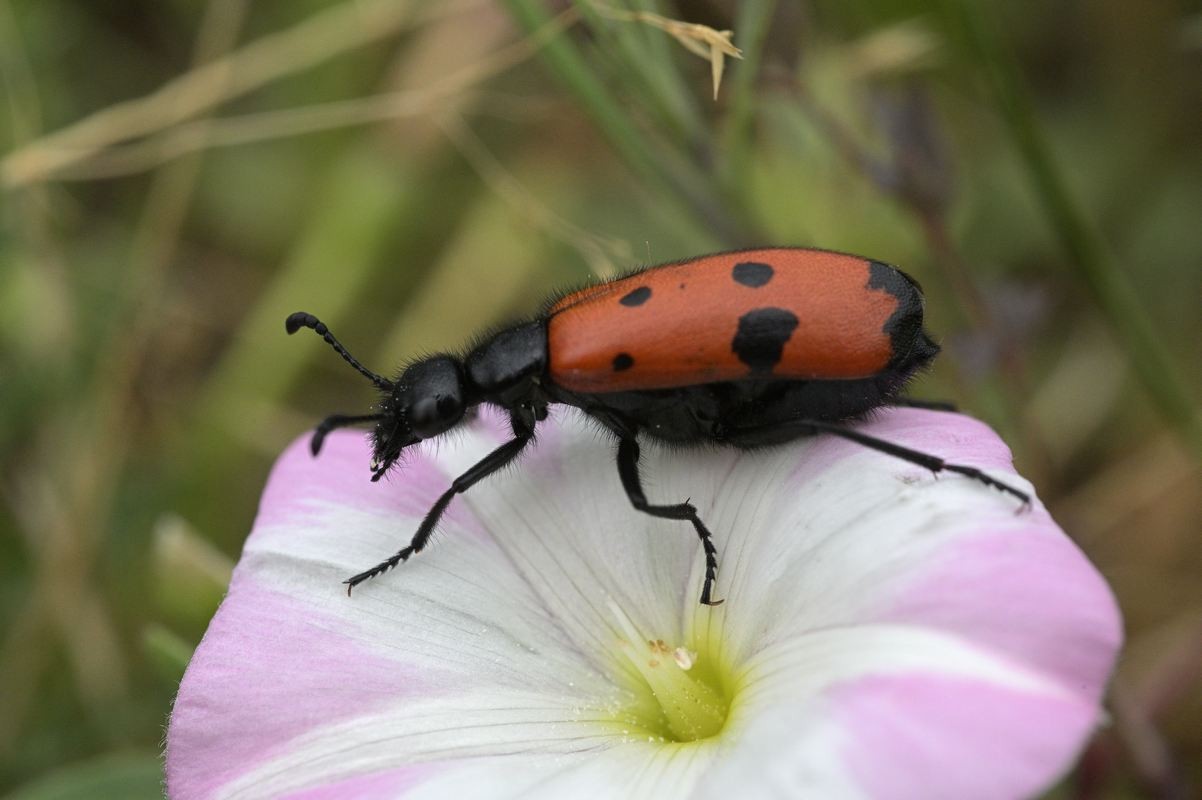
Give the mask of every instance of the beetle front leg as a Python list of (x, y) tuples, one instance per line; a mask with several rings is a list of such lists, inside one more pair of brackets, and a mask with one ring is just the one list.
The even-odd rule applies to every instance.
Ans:
[(510, 421), (514, 432), (514, 438), (498, 447), (453, 481), (452, 486), (442, 494), (424, 518), (408, 545), (379, 564), (344, 581), (348, 594), (361, 583), (388, 571), (423, 550), (446, 509), (454, 497), (465, 492), (478, 482), (502, 469), (517, 458), (534, 437), (534, 428), (525, 425), (514, 416)]

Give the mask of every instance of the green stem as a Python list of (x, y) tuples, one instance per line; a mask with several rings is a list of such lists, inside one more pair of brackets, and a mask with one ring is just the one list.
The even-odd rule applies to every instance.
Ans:
[(1171, 354), (1158, 333), (1129, 278), (1075, 202), (1042, 134), (1011, 53), (1003, 47), (979, 3), (968, 0), (948, 0), (953, 15), (957, 18), (1029, 174), (1036, 193), (1068, 257), (1127, 352), (1132, 367), (1160, 411), (1197, 456), (1202, 459), (1202, 423), (1196, 403)]
[(747, 0), (739, 5), (735, 23), (736, 43), (742, 50), (743, 56), (730, 78), (730, 102), (725, 136), (726, 150), (724, 183), (736, 197), (741, 189), (747, 187), (747, 176), (749, 169), (752, 138), (751, 124), (755, 108), (755, 87), (769, 25), (777, 4), (777, 0)]
[[(553, 73), (576, 98), (621, 156), (639, 173), (651, 181), (654, 189), (664, 191), (682, 201), (699, 220), (721, 241), (728, 245), (749, 244), (754, 238), (736, 212), (717, 201), (717, 195), (709, 177), (696, 166), (668, 147), (652, 147), (650, 137), (636, 126), (621, 104), (596, 76), (574, 43), (562, 35), (548, 43), (539, 53)], [(545, 25), (549, 18), (539, 0), (505, 0), (515, 19), (529, 33)]]

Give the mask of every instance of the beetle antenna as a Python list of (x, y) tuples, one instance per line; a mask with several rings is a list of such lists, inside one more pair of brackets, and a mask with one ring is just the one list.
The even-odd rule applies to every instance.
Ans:
[(297, 312), (290, 315), (286, 320), (286, 331), (290, 335), (303, 327), (312, 329), (317, 333), (354, 368), (370, 380), (380, 389), (384, 391), (391, 391), (394, 387), (392, 382), (366, 368), (346, 350), (344, 346), (335, 338), (324, 323), (314, 316), (306, 312)]

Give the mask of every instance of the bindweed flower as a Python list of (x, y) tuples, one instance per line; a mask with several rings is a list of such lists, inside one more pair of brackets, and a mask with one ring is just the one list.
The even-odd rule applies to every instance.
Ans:
[[(368, 447), (355, 433), (333, 434), (318, 460), (298, 441), (277, 463), (229, 591), (182, 681), (167, 739), (167, 782), (171, 798), (651, 798), (718, 797), (1019, 798), (1040, 792), (1063, 774), (1101, 718), (1100, 700), (1121, 640), (1119, 613), (1103, 579), (1039, 505), (1022, 514), (1012, 498), (958, 475), (941, 475), (828, 435), (756, 452), (647, 450), (644, 472), (649, 496), (658, 503), (691, 499), (715, 535), (720, 557), (716, 608), (697, 604), (704, 564), (690, 525), (638, 514), (622, 493), (610, 444), (576, 415), (561, 414), (540, 427), (540, 439), (518, 465), (456, 498), (429, 550), (348, 596), (340, 581), (399, 549), (452, 478), (506, 436), (502, 420), (486, 413), (461, 438), (415, 455), (378, 485), (370, 482)], [(861, 428), (882, 438), (992, 471), (1018, 486), (1006, 447), (981, 423), (960, 415), (905, 409), (884, 412)]]

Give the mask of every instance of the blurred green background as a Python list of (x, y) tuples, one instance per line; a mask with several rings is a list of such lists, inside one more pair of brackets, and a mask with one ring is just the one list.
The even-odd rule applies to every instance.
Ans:
[[(621, 2), (334, 0), (0, 1), (0, 144), (0, 792), (23, 798), (154, 796), (159, 790), (159, 749), (175, 685), (221, 595), (275, 454), (329, 411), (364, 409), (372, 390), (314, 338), (288, 339), (281, 322), (298, 308), (318, 313), (363, 361), (385, 372), (417, 353), (460, 346), (480, 327), (533, 310), (549, 289), (625, 268), (744, 245), (805, 244), (857, 252), (901, 265), (922, 282), (946, 353), (915, 395), (952, 399), (1001, 430), (1052, 512), (1110, 580), (1124, 609), (1129, 639), (1111, 701), (1112, 725), (1098, 736), (1056, 797), (1182, 797), (1202, 784), (1202, 431), (1197, 408), (1202, 372), (1202, 14), (1197, 3), (1160, 0), (1006, 4), (896, 0)], [(705, 55), (727, 29), (744, 58), (728, 58), (717, 100)], [(633, 9), (711, 27), (683, 30)]]

